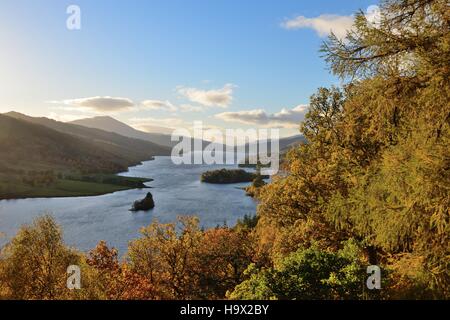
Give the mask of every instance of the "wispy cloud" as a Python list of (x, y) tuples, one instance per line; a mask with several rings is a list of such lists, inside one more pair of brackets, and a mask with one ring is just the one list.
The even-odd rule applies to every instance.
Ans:
[(176, 117), (161, 118), (147, 117), (137, 117), (129, 119), (132, 126), (137, 129), (145, 131), (150, 131), (146, 129), (155, 126), (159, 126), (169, 128), (176, 128), (181, 127), (187, 125), (183, 119)]
[(64, 122), (68, 122), (78, 120), (86, 117), (85, 115), (81, 115), (63, 114), (59, 114), (55, 112), (50, 112), (47, 117), (54, 120)]
[(179, 106), (181, 112), (200, 112), (204, 110), (204, 108), (200, 106), (196, 106), (188, 104), (183, 104)]
[(162, 101), (164, 100), (145, 100), (141, 102), (141, 105), (145, 108), (143, 109), (156, 110), (163, 110), (171, 112), (175, 112), (179, 109), (169, 101), (168, 100)]
[(294, 29), (309, 28), (315, 30), (320, 37), (327, 37), (332, 31), (338, 38), (345, 38), (347, 31), (351, 29), (353, 25), (354, 19), (352, 16), (343, 16), (328, 14), (327, 14), (312, 18), (308, 18), (304, 16), (298, 16), (292, 19), (287, 20), (281, 24), (283, 28), (290, 29)]
[[(301, 15), (295, 17), (291, 19), (286, 19), (281, 25), (283, 28), (291, 30), (306, 28), (313, 29), (321, 37), (326, 37), (332, 33), (334, 33), (338, 38), (343, 39), (349, 31), (353, 28), (354, 16), (350, 15), (323, 14), (316, 17), (309, 18)], [(365, 16), (370, 23), (374, 26), (378, 23), (381, 18), (379, 6), (372, 5), (367, 8)]]
[(229, 106), (233, 98), (233, 90), (236, 86), (232, 84), (227, 84), (223, 87), (218, 89), (205, 90), (180, 86), (177, 88), (177, 92), (192, 102), (198, 103), (204, 106), (210, 107), (215, 106), (225, 108)]
[(133, 101), (127, 98), (118, 97), (102, 96), (97, 96), (95, 97), (82, 98), (74, 99), (70, 99), (58, 101), (49, 101), (49, 103), (58, 104), (75, 107), (73, 110), (85, 111), (96, 112), (115, 112), (128, 111), (135, 105)]
[(174, 113), (178, 111), (185, 112), (200, 112), (204, 111), (206, 107), (197, 105), (186, 104), (176, 105), (167, 100), (163, 101), (164, 100), (146, 100), (141, 102), (141, 108), (147, 110), (159, 110), (166, 111)]
[(307, 111), (307, 105), (300, 105), (291, 109), (283, 108), (280, 112), (269, 114), (262, 109), (247, 110), (234, 112), (227, 112), (216, 114), (215, 118), (230, 122), (236, 122), (251, 125), (255, 125), (268, 127), (291, 128), (298, 127), (299, 123), (303, 120), (304, 116)]

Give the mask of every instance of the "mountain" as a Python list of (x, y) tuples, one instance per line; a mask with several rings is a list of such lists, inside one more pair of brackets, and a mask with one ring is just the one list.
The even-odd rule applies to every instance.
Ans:
[(151, 159), (153, 155), (168, 154), (170, 149), (150, 142), (121, 136), (113, 133), (55, 121), (45, 118), (35, 118), (16, 113), (10, 113), (6, 115), (0, 115), (0, 198), (74, 196), (96, 195), (133, 188), (142, 188), (146, 179), (117, 176), (113, 173), (124, 171), (130, 166), (138, 164), (142, 161)]
[(287, 151), (292, 147), (296, 146), (302, 143), (306, 143), (306, 140), (304, 136), (300, 134), (292, 136), (279, 139), (279, 147), (281, 152), (283, 152)]
[[(107, 116), (97, 116), (99, 117), (88, 118), (76, 120), (69, 123), (79, 125), (86, 127), (100, 129), (105, 131), (117, 133), (117, 134), (128, 137), (138, 139), (149, 141), (163, 146), (170, 147), (174, 146), (177, 143), (171, 141), (171, 135), (168, 133), (170, 129), (164, 128), (161, 130), (166, 133), (152, 133), (140, 131), (133, 128), (111, 117)], [(158, 128), (154, 128), (155, 130)]]
[[(117, 133), (124, 136), (151, 141), (166, 146), (172, 147), (179, 142), (172, 142), (170, 134), (165, 134), (171, 129), (159, 127), (154, 127), (151, 129), (160, 133), (150, 133), (137, 130), (109, 116), (97, 116), (99, 117), (87, 118), (73, 121), (70, 123), (80, 125), (91, 128), (95, 128), (103, 130)], [(282, 138), (279, 141), (280, 151), (283, 152), (297, 144), (306, 141), (302, 135), (295, 135), (290, 137)], [(203, 141), (203, 147), (211, 143), (207, 141)], [(248, 148), (248, 143), (246, 147)]]
[[(303, 143), (307, 142), (303, 135), (299, 134), (297, 135), (281, 138), (279, 140), (279, 152), (283, 154), (284, 153), (286, 152), (291, 148), (302, 143)], [(267, 151), (270, 152), (271, 150), (271, 143), (270, 145), (271, 140), (267, 141), (268, 140), (259, 140), (259, 141), (246, 144), (246, 148), (247, 152), (250, 148), (250, 147), (254, 148), (258, 148), (258, 144), (260, 143), (264, 143), (265, 142), (268, 143), (267, 147)]]
[(66, 123), (57, 121), (43, 117), (32, 117), (16, 112), (10, 112), (5, 114), (7, 116), (47, 127), (66, 134), (70, 134), (74, 136), (87, 139), (99, 148), (107, 151), (120, 158), (125, 156), (133, 162), (139, 162), (156, 155), (170, 155), (170, 148), (148, 141), (132, 138), (115, 133), (93, 128), (90, 128), (83, 126), (70, 123)]
[(135, 159), (123, 156), (122, 158), (106, 150), (99, 148), (98, 144), (92, 142), (86, 139), (54, 130), (45, 126), (3, 115), (0, 115), (0, 171), (4, 172), (20, 170), (47, 170), (51, 169), (72, 171), (76, 170), (89, 171), (98, 171), (102, 172), (119, 171), (125, 169), (128, 164), (135, 162)]

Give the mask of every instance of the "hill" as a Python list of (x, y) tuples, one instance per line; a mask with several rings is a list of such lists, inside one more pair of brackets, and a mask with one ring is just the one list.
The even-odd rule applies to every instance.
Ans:
[(113, 118), (108, 116), (97, 116), (99, 117), (88, 118), (77, 120), (70, 122), (70, 123), (90, 128), (94, 128), (103, 130), (109, 132), (113, 132), (120, 135), (136, 139), (139, 139), (152, 142), (162, 146), (171, 147), (177, 143), (171, 142), (171, 135), (167, 133), (169, 129), (165, 128), (163, 130), (165, 133), (150, 133), (137, 130), (128, 125)]
[(282, 152), (286, 152), (287, 151), (291, 148), (297, 146), (302, 143), (306, 143), (306, 140), (304, 136), (300, 134), (298, 135), (291, 136), (289, 137), (281, 138), (279, 142), (280, 151)]
[[(41, 124), (4, 115), (0, 115), (0, 198), (29, 197), (27, 196), (83, 195), (96, 194), (134, 187), (143, 187), (143, 180), (123, 178), (116, 178), (111, 174), (126, 170), (128, 166), (135, 165), (144, 160), (149, 160), (155, 154), (151, 148), (156, 145), (143, 141), (131, 139), (108, 133), (101, 138), (102, 132), (95, 132), (96, 135), (89, 135), (80, 129), (79, 135), (62, 132)], [(60, 131), (65, 126), (44, 118), (30, 118), (37, 122), (47, 122), (60, 127)], [(74, 132), (78, 128), (69, 126), (67, 132)]]
[(77, 137), (89, 139), (90, 142), (96, 144), (98, 148), (106, 150), (114, 154), (119, 157), (123, 157), (125, 155), (134, 162), (139, 162), (147, 159), (152, 156), (159, 155), (170, 155), (170, 147), (160, 145), (149, 141), (136, 138), (132, 138), (116, 133), (103, 130), (96, 128), (91, 128), (71, 123), (66, 123), (57, 121), (43, 117), (32, 117), (16, 112), (10, 112), (5, 114), (7, 116), (22, 120), (47, 127), (63, 133), (70, 134)]

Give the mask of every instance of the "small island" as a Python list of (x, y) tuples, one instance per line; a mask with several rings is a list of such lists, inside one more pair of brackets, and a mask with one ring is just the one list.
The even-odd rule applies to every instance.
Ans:
[(138, 200), (134, 202), (132, 208), (129, 210), (134, 212), (137, 211), (147, 211), (154, 208), (155, 205), (154, 202), (152, 194), (149, 192), (148, 192), (145, 198), (141, 200)]
[[(260, 175), (259, 173), (248, 172), (242, 169), (230, 169), (232, 170), (224, 169), (219, 170), (207, 171), (201, 175), (201, 182), (211, 183), (218, 184), (226, 184), (246, 182), (252, 182), (256, 177)], [(268, 178), (268, 176), (262, 176), (262, 180)]]

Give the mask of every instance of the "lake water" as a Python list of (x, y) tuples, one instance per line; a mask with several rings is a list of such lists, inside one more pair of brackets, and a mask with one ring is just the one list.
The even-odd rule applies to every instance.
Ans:
[[(108, 245), (116, 247), (121, 255), (125, 253), (129, 241), (138, 237), (140, 228), (149, 224), (156, 218), (161, 222), (173, 222), (178, 215), (197, 215), (200, 219), (200, 224), (206, 228), (225, 224), (234, 225), (238, 219), (247, 214), (255, 215), (256, 203), (251, 197), (247, 197), (244, 191), (238, 188), (248, 185), (248, 183), (221, 185), (201, 183), (200, 176), (202, 172), (220, 168), (233, 168), (237, 166), (215, 165), (174, 165), (169, 157), (155, 157), (155, 160), (145, 162), (141, 165), (129, 168), (129, 171), (120, 175), (151, 178), (155, 180), (146, 184), (153, 189), (129, 190), (100, 196), (84, 197), (5, 200), (0, 201), (0, 233), (4, 234), (0, 239), (0, 247), (4, 245), (17, 231), (22, 224), (29, 223), (42, 214), (49, 213), (54, 216), (58, 224), (62, 226), (65, 243), (86, 252), (95, 247), (100, 240), (106, 240)], [(147, 212), (129, 212), (133, 201), (144, 198), (148, 191), (152, 192), (155, 203), (155, 208)]]

